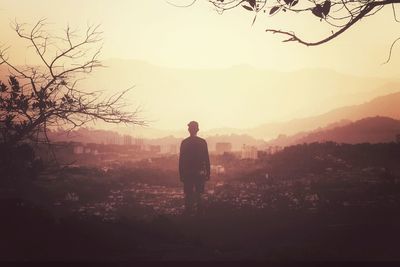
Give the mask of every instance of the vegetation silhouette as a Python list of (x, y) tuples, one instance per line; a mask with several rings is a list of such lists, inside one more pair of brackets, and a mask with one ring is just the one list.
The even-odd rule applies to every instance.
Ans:
[(129, 89), (104, 98), (101, 92), (79, 87), (79, 81), (96, 69), (102, 67), (99, 57), (101, 50), (102, 33), (97, 25), (89, 25), (82, 35), (68, 26), (62, 36), (54, 36), (46, 30), (46, 19), (42, 19), (30, 28), (26, 24), (15, 22), (13, 26), (16, 33), (22, 41), (26, 41), (28, 50), (32, 50), (41, 64), (19, 66), (13, 63), (9, 56), (7, 47), (0, 47), (0, 64), (6, 67), (9, 73), (8, 81), (0, 82), (0, 145), (2, 149), (2, 155), (0, 159), (0, 171), (3, 177), (27, 176), (23, 173), (36, 174), (40, 169), (33, 153), (33, 147), (38, 144), (45, 143), (51, 146), (48, 136), (48, 130), (57, 127), (71, 130), (97, 120), (109, 123), (121, 123), (141, 125), (146, 125), (145, 121), (139, 118), (139, 108), (127, 112), (123, 97)]

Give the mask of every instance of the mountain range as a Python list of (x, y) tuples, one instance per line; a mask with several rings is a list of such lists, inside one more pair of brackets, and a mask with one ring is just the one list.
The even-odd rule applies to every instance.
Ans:
[(400, 135), (400, 120), (387, 117), (375, 116), (377, 117), (369, 117), (353, 122), (351, 122), (345, 125), (332, 128), (327, 127), (327, 128), (320, 129), (307, 133), (303, 133), (290, 136), (281, 136), (267, 143), (269, 145), (287, 146), (305, 143), (321, 142), (332, 141), (338, 143), (356, 144), (357, 143), (384, 143), (397, 141), (397, 136)]
[[(396, 92), (387, 95), (379, 96), (362, 104), (352, 105), (334, 109), (328, 112), (315, 116), (290, 120), (285, 122), (267, 123), (256, 127), (244, 129), (230, 128), (217, 128), (206, 131), (202, 131), (201, 134), (206, 137), (220, 135), (228, 135), (232, 134), (239, 135), (246, 135), (254, 137), (256, 139), (261, 139), (266, 141), (274, 139), (282, 135), (286, 137), (284, 143), (286, 143), (288, 137), (296, 139), (306, 135), (311, 131), (317, 131), (323, 129), (328, 129), (340, 126), (365, 118), (378, 116), (387, 117), (395, 119), (400, 119), (400, 92)], [(151, 135), (165, 136), (172, 135), (178, 137), (182, 137), (187, 134), (186, 129), (179, 131), (170, 131), (151, 128), (141, 128), (137, 127), (132, 131), (126, 131), (133, 133), (141, 133), (142, 136), (153, 136)], [(117, 127), (114, 130), (120, 131)]]
[(342, 124), (346, 124), (346, 121), (356, 121), (367, 117), (382, 116), (396, 119), (400, 119), (400, 92), (389, 94), (384, 96), (380, 96), (362, 104), (342, 107), (317, 116), (307, 117), (309, 118), (296, 119), (281, 123), (272, 123), (266, 124), (247, 130), (246, 133), (257, 138), (270, 136), (287, 135), (292, 135), (297, 134), (300, 132), (315, 130), (322, 127), (332, 127), (332, 124), (338, 123)]

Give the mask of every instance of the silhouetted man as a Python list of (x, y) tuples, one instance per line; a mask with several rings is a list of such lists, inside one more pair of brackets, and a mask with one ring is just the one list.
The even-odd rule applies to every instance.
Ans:
[(197, 121), (191, 121), (188, 125), (188, 129), (190, 136), (182, 141), (180, 148), (179, 167), (180, 180), (184, 183), (185, 207), (186, 212), (192, 212), (195, 204), (197, 205), (197, 211), (201, 206), (201, 195), (204, 191), (205, 181), (210, 179), (210, 164), (207, 144), (205, 140), (197, 136), (197, 133), (199, 129)]

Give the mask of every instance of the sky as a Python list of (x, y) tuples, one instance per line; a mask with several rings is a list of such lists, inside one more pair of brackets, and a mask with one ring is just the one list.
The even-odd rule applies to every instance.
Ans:
[[(2, 0), (0, 7), (0, 44), (10, 47), (10, 57), (15, 64), (35, 63), (32, 55), (26, 52), (26, 47), (20, 42), (11, 28), (10, 23), (15, 20), (31, 24), (42, 18), (47, 18), (49, 30), (58, 34), (66, 25), (83, 30), (87, 24), (100, 24), (103, 32), (103, 45), (101, 59), (106, 60), (114, 59), (139, 60), (158, 66), (168, 68), (213, 70), (245, 65), (258, 69), (289, 72), (295, 70), (321, 68), (364, 77), (385, 77), (394, 79), (398, 76), (400, 67), (400, 47), (395, 47), (391, 61), (387, 64), (381, 64), (386, 60), (391, 42), (400, 36), (400, 25), (394, 21), (391, 8), (387, 7), (375, 15), (363, 20), (350, 30), (331, 42), (317, 47), (306, 47), (296, 43), (282, 43), (282, 37), (264, 32), (266, 28), (292, 30), (309, 40), (315, 40), (330, 33), (332, 29), (311, 14), (297, 15), (281, 13), (272, 17), (261, 13), (252, 27), (253, 14), (241, 8), (219, 15), (207, 1), (200, 0), (194, 5), (188, 8), (179, 8), (169, 4), (164, 0), (84, 0), (55, 1), (41, 0), (34, 1), (26, 0), (13, 1)], [(151, 104), (151, 98), (140, 93), (152, 117), (156, 119), (155, 127), (167, 128), (169, 124), (177, 129), (189, 116), (176, 117), (183, 112), (178, 108), (170, 111), (165, 107)], [(217, 125), (211, 116), (202, 115), (202, 119), (208, 129)], [(277, 120), (277, 116), (267, 117), (261, 116), (263, 121), (253, 121), (253, 124)], [(297, 111), (293, 110), (288, 116), (278, 118), (285, 120), (295, 117)], [(216, 105), (209, 110), (210, 114), (215, 114), (220, 107)], [(248, 107), (251, 111), (252, 99), (246, 96)], [(175, 0), (176, 4), (187, 3), (191, 1)], [(271, 98), (272, 91), (267, 91), (264, 96)], [(230, 127), (241, 127), (233, 123), (223, 126)], [(227, 93), (230, 88), (223, 88)], [(237, 93), (234, 98), (241, 98)], [(168, 120), (174, 120), (171, 124)]]

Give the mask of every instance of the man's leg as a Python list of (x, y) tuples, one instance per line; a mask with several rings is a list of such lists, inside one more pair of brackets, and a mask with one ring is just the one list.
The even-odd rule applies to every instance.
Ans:
[(184, 182), (184, 186), (185, 204), (185, 211), (186, 213), (190, 213), (193, 211), (194, 199), (193, 181), (188, 180)]
[(194, 200), (196, 204), (197, 208), (197, 212), (199, 213), (203, 213), (204, 212), (203, 207), (202, 199), (202, 195), (204, 192), (205, 181), (204, 180), (200, 178), (196, 183), (195, 188), (194, 196)]
[(194, 194), (194, 201), (196, 204), (196, 208), (198, 213), (202, 211), (201, 195), (200, 193), (196, 191)]
[(193, 211), (194, 201), (193, 194), (185, 194), (185, 212), (189, 213)]

